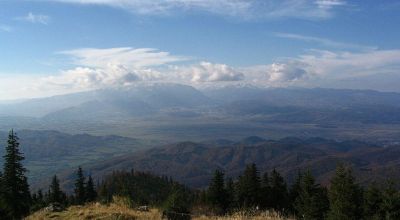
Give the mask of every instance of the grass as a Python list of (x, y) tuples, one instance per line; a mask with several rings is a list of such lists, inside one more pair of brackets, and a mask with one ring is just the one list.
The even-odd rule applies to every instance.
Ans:
[[(98, 203), (94, 203), (83, 206), (70, 206), (67, 210), (60, 212), (50, 212), (43, 209), (27, 217), (26, 220), (44, 220), (48, 219), (61, 220), (85, 220), (90, 219), (113, 220), (160, 220), (162, 215), (160, 211), (156, 209), (151, 209), (147, 212), (136, 211), (136, 210), (120, 204), (103, 205)], [(193, 216), (192, 220), (282, 220), (286, 219), (273, 212), (263, 212), (252, 215), (239, 212), (228, 216)]]

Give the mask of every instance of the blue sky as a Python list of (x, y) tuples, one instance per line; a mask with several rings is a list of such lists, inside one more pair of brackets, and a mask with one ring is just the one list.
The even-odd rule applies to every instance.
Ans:
[(400, 1), (386, 1), (365, 0), (361, 1), (339, 0), (157, 0), (149, 1), (123, 0), (2, 0), (0, 6), (0, 99), (8, 99), (38, 97), (113, 86), (126, 86), (134, 83), (153, 82), (175, 82), (201, 86), (233, 84), (254, 84), (258, 86), (273, 87), (295, 86), (370, 89), (389, 91), (399, 91), (400, 77)]

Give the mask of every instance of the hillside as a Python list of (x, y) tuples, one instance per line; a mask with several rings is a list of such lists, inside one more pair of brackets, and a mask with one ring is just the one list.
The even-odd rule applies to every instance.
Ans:
[[(57, 220), (93, 219), (116, 220), (114, 219), (137, 220), (157, 220), (161, 219), (162, 213), (156, 209), (152, 209), (148, 212), (141, 212), (134, 209), (128, 208), (123, 205), (114, 203), (109, 205), (102, 205), (98, 203), (94, 204), (90, 204), (83, 206), (75, 206), (69, 207), (66, 211), (60, 212), (50, 212), (43, 210), (34, 213), (25, 219), (30, 220), (56, 219)], [(238, 213), (228, 216), (193, 216), (192, 220), (237, 220), (241, 219), (252, 220), (277, 220), (290, 219), (281, 217), (274, 213), (264, 212), (266, 213), (260, 213), (254, 216), (248, 216)]]
[[(298, 171), (310, 169), (320, 182), (326, 183), (332, 174), (338, 162), (344, 162), (351, 164), (359, 181), (363, 183), (370, 182), (381, 178), (385, 179), (390, 176), (399, 176), (400, 150), (398, 146), (381, 147), (357, 141), (345, 141), (341, 142), (319, 138), (306, 139), (292, 138), (287, 138), (276, 141), (260, 139), (254, 136), (241, 141), (232, 143), (228, 141), (204, 142), (205, 143), (184, 142), (137, 152), (97, 163), (86, 167), (96, 178), (100, 178), (103, 174), (112, 172), (114, 170), (126, 170), (133, 169), (152, 172), (157, 174), (171, 176), (178, 181), (193, 187), (203, 187), (207, 185), (215, 169), (223, 169), (228, 176), (236, 177), (244, 169), (245, 165), (255, 162), (262, 172), (269, 171), (275, 168), (291, 181)], [(63, 176), (70, 176), (67, 171)]]
[(128, 137), (142, 137), (148, 139), (157, 139), (172, 142), (189, 140), (198, 141), (221, 138), (238, 139), (251, 135), (267, 136), (275, 139), (292, 136), (309, 138), (315, 136), (334, 139), (358, 139), (397, 142), (400, 136), (400, 93), (380, 92), (369, 90), (284, 88), (263, 88), (252, 86), (230, 86), (210, 88), (197, 88), (187, 85), (167, 83), (139, 83), (134, 85), (120, 88), (110, 88), (45, 98), (24, 100), (0, 104), (0, 129), (56, 130), (73, 134), (86, 133), (94, 135), (109, 135), (113, 134)]
[[(104, 136), (96, 136), (84, 134), (73, 135), (56, 131), (44, 130), (40, 131), (28, 130), (22, 130), (18, 132), (20, 140), (21, 149), (26, 159), (24, 162), (27, 168), (30, 182), (34, 186), (41, 181), (47, 181), (47, 178), (63, 169), (74, 168), (83, 163), (92, 162), (130, 153), (142, 148), (149, 146), (149, 142), (136, 139), (112, 135)], [(7, 132), (0, 132), (0, 156), (4, 155), (5, 146), (7, 138)], [(3, 163), (3, 157), (0, 157), (0, 162)]]

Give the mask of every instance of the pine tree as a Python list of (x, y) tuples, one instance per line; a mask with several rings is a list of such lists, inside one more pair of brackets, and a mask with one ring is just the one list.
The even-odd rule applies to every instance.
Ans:
[(216, 170), (214, 174), (214, 176), (210, 183), (210, 185), (208, 189), (208, 200), (210, 203), (214, 208), (217, 214), (223, 214), (225, 213), (228, 206), (227, 201), (227, 194), (225, 190), (224, 178), (224, 174), (221, 170)]
[(30, 198), (29, 186), (25, 174), (26, 170), (21, 163), (24, 158), (23, 154), (19, 151), (19, 143), (17, 135), (11, 130), (8, 137), (8, 144), (6, 148), (6, 153), (4, 157), (5, 161), (4, 166), (4, 171), (2, 180), (3, 184), (4, 195), (3, 199), (6, 211), (11, 218), (18, 219), (24, 216), (29, 213), (30, 203), (31, 203)]
[(270, 179), (268, 173), (269, 172), (265, 172), (262, 179), (261, 184), (261, 198), (260, 200), (262, 208), (271, 208), (271, 192)]
[(343, 164), (340, 164), (336, 170), (335, 176), (332, 178), (329, 193), (330, 209), (328, 213), (328, 219), (331, 220), (354, 219), (361, 219), (361, 211), (360, 196), (360, 188), (354, 181), (351, 170), (346, 168)]
[(323, 189), (320, 185), (316, 184), (314, 178), (309, 171), (300, 177), (300, 182), (298, 194), (297, 198), (295, 200), (294, 207), (296, 211), (297, 216), (301, 219), (309, 220), (318, 219), (324, 219), (327, 211), (329, 207), (328, 199)]
[(367, 189), (364, 193), (364, 197), (363, 210), (365, 219), (376, 220), (383, 219), (384, 214), (382, 212), (382, 193), (375, 184), (376, 183), (372, 183)]
[(272, 207), (276, 210), (281, 211), (285, 210), (288, 206), (288, 197), (287, 186), (285, 181), (279, 172), (278, 172), (274, 169), (271, 174), (270, 182), (271, 190), (271, 196), (270, 196), (272, 204), (271, 203)]
[(50, 184), (49, 191), (49, 202), (52, 203), (61, 203), (59, 204), (65, 203), (63, 193), (60, 188), (59, 181), (56, 175), (54, 175), (54, 177), (52, 179), (51, 186)]
[(97, 193), (95, 189), (93, 181), (91, 175), (89, 175), (88, 180), (86, 186), (86, 191), (85, 189), (86, 195), (86, 200), (87, 202), (91, 202), (95, 201), (97, 197)]
[(382, 210), (384, 214), (384, 219), (389, 220), (395, 220), (400, 219), (400, 191), (396, 190), (394, 182), (391, 180), (389, 180), (383, 192), (382, 209)]
[(226, 181), (225, 192), (226, 192), (226, 196), (227, 206), (228, 210), (230, 210), (234, 209), (236, 204), (235, 193), (235, 187), (234, 182), (231, 177)]
[(173, 193), (170, 194), (166, 201), (165, 206), (164, 204), (163, 218), (163, 220), (165, 216), (167, 219), (176, 220), (189, 220), (191, 219), (190, 212), (190, 204), (191, 206), (190, 200), (187, 194), (188, 193), (181, 189), (175, 189)]
[(5, 191), (3, 187), (3, 176), (1, 171), (0, 173), (0, 219), (6, 219), (7, 215), (6, 214), (6, 207), (4, 199), (5, 197)]
[(259, 173), (255, 164), (250, 164), (252, 165), (247, 165), (245, 170), (243, 176), (239, 177), (239, 179), (237, 185), (237, 191), (238, 199), (243, 207), (255, 207), (260, 205), (260, 187), (261, 181), (259, 175)]
[(290, 188), (289, 191), (289, 206), (290, 211), (296, 215), (298, 214), (297, 211), (294, 206), (297, 198), (299, 196), (301, 188), (301, 183), (303, 175), (301, 172), (298, 172), (298, 174), (294, 182)]
[(77, 173), (77, 178), (75, 182), (75, 187), (74, 191), (75, 195), (75, 203), (79, 205), (80, 205), (84, 204), (86, 200), (85, 185), (85, 178), (83, 174), (82, 168), (79, 166)]

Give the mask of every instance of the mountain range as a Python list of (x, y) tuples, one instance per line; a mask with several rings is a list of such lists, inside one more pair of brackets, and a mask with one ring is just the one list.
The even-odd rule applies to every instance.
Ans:
[[(161, 175), (171, 176), (175, 179), (192, 187), (197, 187), (201, 188), (207, 186), (215, 170), (219, 169), (224, 171), (228, 177), (236, 177), (243, 171), (247, 164), (255, 163), (259, 169), (260, 173), (269, 172), (276, 168), (291, 183), (299, 171), (310, 170), (317, 178), (318, 182), (327, 184), (337, 165), (342, 162), (352, 167), (358, 182), (363, 184), (374, 182), (382, 183), (388, 178), (393, 177), (398, 178), (400, 174), (400, 145), (383, 147), (372, 144), (354, 140), (340, 141), (318, 138), (301, 139), (292, 137), (276, 140), (269, 140), (252, 136), (239, 141), (219, 140), (201, 143), (189, 142), (183, 142), (142, 150), (107, 160), (93, 163), (85, 167), (95, 178), (100, 179), (106, 174), (119, 170), (132, 170), (145, 171)], [(63, 173), (64, 186), (71, 186), (74, 174), (69, 171)]]
[(196, 88), (186, 85), (163, 83), (139, 84), (127, 87), (105, 89), (44, 98), (17, 101), (0, 104), (0, 130), (7, 130), (11, 128), (36, 130), (40, 129), (55, 130), (76, 134), (85, 133), (96, 135), (116, 135), (173, 141), (216, 139), (223, 137), (231, 139), (238, 139), (253, 135), (281, 138), (288, 136), (307, 137), (318, 136), (336, 139), (350, 139), (354, 138), (384, 141), (397, 141), (400, 136), (400, 93), (380, 92), (369, 90), (356, 90), (288, 88), (262, 88), (251, 86), (227, 86), (219, 88)]

